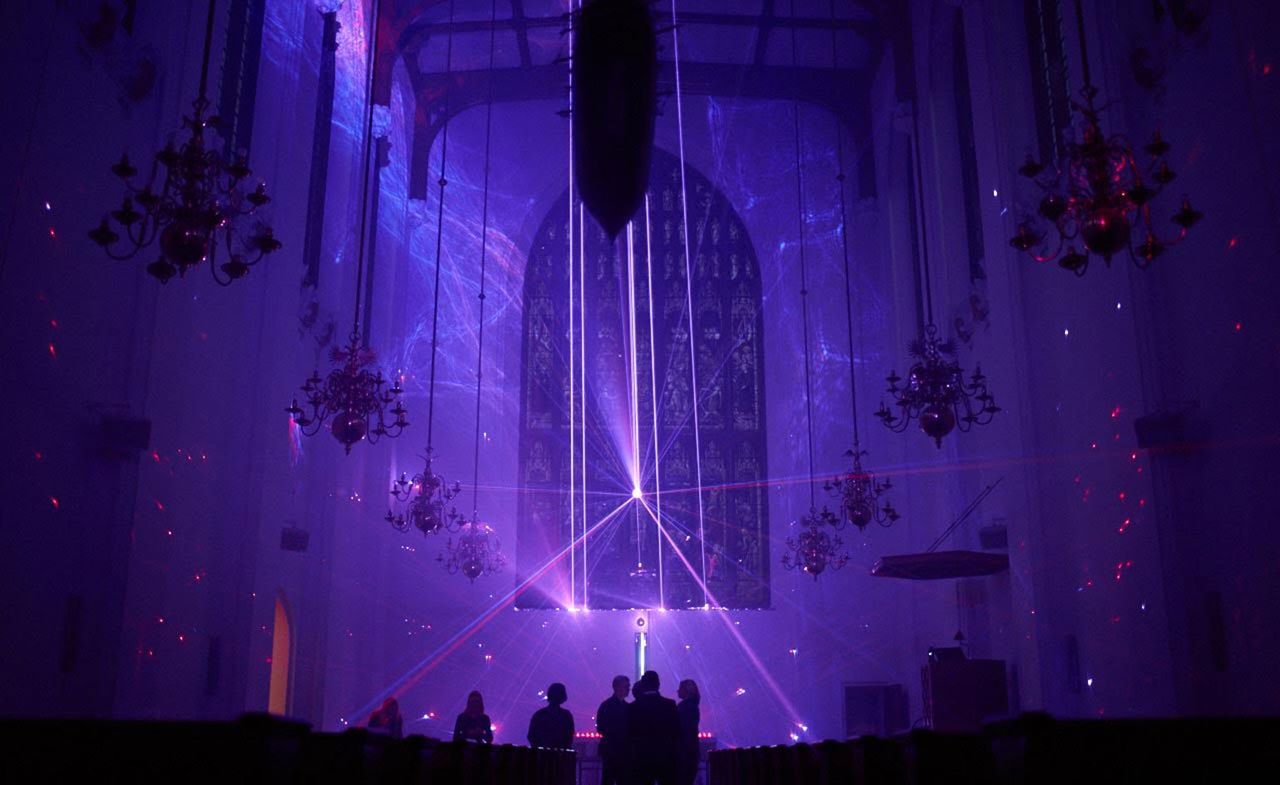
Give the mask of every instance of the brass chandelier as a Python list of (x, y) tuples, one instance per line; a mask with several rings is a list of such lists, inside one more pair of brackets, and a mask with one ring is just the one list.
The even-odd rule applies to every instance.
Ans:
[(1044, 191), (1036, 213), (1053, 228), (1047, 232), (1037, 228), (1040, 222), (1030, 218), (1021, 222), (1009, 245), (1041, 262), (1057, 261), (1059, 266), (1081, 277), (1086, 273), (1091, 255), (1100, 256), (1109, 267), (1113, 256), (1126, 251), (1137, 268), (1146, 270), (1167, 248), (1182, 241), (1202, 216), (1185, 196), (1169, 220), (1177, 229), (1172, 236), (1160, 234), (1152, 216), (1152, 202), (1177, 178), (1166, 157), (1172, 146), (1156, 131), (1142, 149), (1142, 157), (1122, 134), (1108, 135), (1101, 126), (1098, 90), (1091, 80), (1081, 2), (1075, 0), (1076, 21), (1084, 84), (1080, 92), (1081, 100), (1071, 102), (1082, 120), (1079, 139), (1067, 144), (1062, 170), (1052, 170), (1029, 156), (1018, 172)]
[[(260, 222), (245, 236), (245, 220), (271, 201), (262, 182), (251, 188), (252, 173), (244, 153), (229, 156), (206, 137), (206, 130), (216, 130), (221, 123), (217, 116), (210, 115), (207, 88), (216, 2), (210, 0), (206, 22), (198, 96), (192, 104), (192, 114), (182, 119), (191, 136), (178, 148), (171, 142), (155, 155), (145, 184), (134, 184), (138, 169), (125, 154), (110, 170), (123, 181), (126, 191), (121, 204), (87, 235), (113, 259), (130, 260), (159, 240), (160, 255), (145, 271), (163, 283), (206, 261), (216, 283), (225, 286), (246, 275), (253, 266), (282, 247), (270, 227)], [(228, 260), (218, 266), (219, 245), (223, 246)]]

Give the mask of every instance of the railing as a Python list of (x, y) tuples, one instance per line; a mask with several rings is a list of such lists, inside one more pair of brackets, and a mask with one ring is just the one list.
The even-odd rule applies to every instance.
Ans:
[(743, 748), (713, 751), (709, 759), (709, 785), (942, 785), (998, 785), (1128, 783), (1213, 783), (1270, 781), (1280, 769), (1280, 718), (1117, 720), (1055, 720), (1043, 715), (1029, 715), (988, 726), (978, 734), (951, 734), (917, 731), (887, 739), (873, 737), (787, 746)]
[(233, 722), (149, 722), (77, 720), (0, 720), (0, 782), (128, 783), (348, 783), (398, 785), (468, 784), (483, 785), (574, 785), (576, 768), (574, 752), (442, 741), (419, 736), (398, 740), (357, 728), (340, 733), (311, 732), (309, 725), (251, 714)]

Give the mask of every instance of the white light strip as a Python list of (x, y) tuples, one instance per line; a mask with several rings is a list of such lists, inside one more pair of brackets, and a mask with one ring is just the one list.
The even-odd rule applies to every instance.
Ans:
[(579, 366), (582, 370), (582, 385), (583, 417), (581, 459), (582, 469), (582, 481), (581, 485), (584, 532), (582, 540), (582, 586), (583, 608), (589, 608), (588, 595), (588, 567), (586, 525), (588, 517), (587, 494), (587, 435), (588, 431), (587, 410), (587, 396), (585, 356), (586, 333), (585, 326), (585, 216), (584, 207), (580, 202), (578, 206), (579, 254), (579, 324), (580, 328), (579, 353)]
[(692, 397), (692, 409), (694, 428), (699, 540), (701, 551), (701, 571), (704, 605), (708, 605), (708, 594), (705, 583), (706, 571), (705, 535), (701, 467), (699, 413), (699, 393), (697, 375), (697, 361), (694, 340), (694, 326), (691, 258), (690, 258), (686, 179), (685, 174), (685, 149), (683, 132), (682, 95), (676, 0), (671, 3), (674, 66), (681, 183), (681, 201), (684, 251), (686, 274), (686, 297)]
[[(636, 322), (634, 222), (629, 220), (626, 228), (627, 236), (627, 276), (628, 290), (627, 294), (629, 318), (629, 366), (628, 370), (629, 382), (631, 441), (632, 464), (631, 468), (633, 488), (628, 490), (632, 492), (641, 485), (639, 438), (639, 424), (638, 373)], [(641, 520), (637, 510), (635, 517), (637, 563), (642, 564), (640, 528)]]
[[(645, 240), (646, 270), (648, 277), (648, 286), (649, 348), (651, 371), (651, 403), (654, 447), (653, 460), (655, 506), (659, 520), (661, 515), (660, 448), (657, 410), (659, 393), (656, 381), (656, 351), (657, 339), (654, 326), (653, 288), (651, 241), (650, 204), (648, 191), (645, 195)], [(665, 601), (662, 544), (662, 534), (657, 532), (657, 556), (659, 587), (659, 607), (665, 609)]]
[(569, 30), (570, 65), (569, 70), (569, 175), (568, 198), (569, 214), (568, 235), (569, 331), (569, 364), (570, 386), (569, 390), (570, 524), (570, 555), (571, 571), (569, 608), (577, 607), (576, 570), (576, 547), (574, 543), (577, 533), (576, 495), (575, 377), (575, 361), (573, 349), (574, 322), (574, 298), (573, 275), (574, 251), (574, 141), (572, 112), (573, 108), (573, 71), (572, 58), (574, 43), (574, 20), (571, 15)]

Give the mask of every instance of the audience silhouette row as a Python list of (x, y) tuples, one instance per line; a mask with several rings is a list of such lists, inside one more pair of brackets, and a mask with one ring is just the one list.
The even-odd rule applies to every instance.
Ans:
[[(633, 689), (628, 676), (618, 675), (612, 681), (613, 694), (602, 702), (596, 712), (596, 728), (600, 735), (599, 754), (602, 765), (602, 785), (692, 785), (696, 778), (699, 762), (700, 695), (695, 681), (685, 679), (679, 683), (677, 693), (680, 703), (661, 695), (659, 675), (651, 670), (644, 673)], [(575, 730), (572, 713), (562, 707), (569, 698), (564, 684), (552, 683), (545, 692), (548, 705), (532, 714), (526, 738), (531, 747), (573, 749)], [(493, 743), (493, 729), (480, 692), (470, 692), (465, 710), (456, 718), (452, 739), (485, 744)], [(390, 697), (369, 719), (369, 727), (400, 738), (402, 725), (397, 701)]]

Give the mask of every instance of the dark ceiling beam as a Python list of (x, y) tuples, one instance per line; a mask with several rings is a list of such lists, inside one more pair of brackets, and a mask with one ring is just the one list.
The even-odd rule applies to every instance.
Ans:
[[(408, 25), (400, 37), (399, 50), (407, 56), (414, 54), (433, 36), (487, 31), (491, 26), (488, 20), (463, 21), (450, 23), (420, 19)], [(771, 27), (784, 29), (849, 30), (868, 38), (874, 37), (879, 31), (878, 23), (869, 12), (865, 18), (846, 18), (836, 19), (813, 17), (786, 18), (773, 16), (768, 23)], [(681, 25), (704, 25), (736, 27), (754, 27), (762, 24), (762, 16), (712, 13), (682, 13), (677, 16)], [(497, 20), (498, 30), (510, 29), (527, 31), (532, 28), (567, 28), (567, 19), (562, 16), (552, 17), (526, 17)], [(670, 20), (658, 15), (654, 22), (660, 27)]]
[[(798, 101), (829, 109), (852, 134), (856, 146), (862, 151), (870, 144), (869, 75), (857, 72), (805, 67), (713, 64), (692, 62), (681, 64), (681, 89), (683, 94), (767, 100)], [(474, 106), (484, 105), (491, 95), (495, 103), (537, 100), (561, 101), (567, 106), (567, 69), (562, 64), (528, 67), (419, 75), (415, 85), (416, 107), (409, 189), (409, 196), (423, 199), (432, 180), (430, 152), (436, 136), (447, 120)], [(874, 194), (874, 171), (869, 157), (863, 157), (857, 172), (860, 196)], [(670, 62), (659, 63), (658, 92), (674, 92), (674, 69)]]

